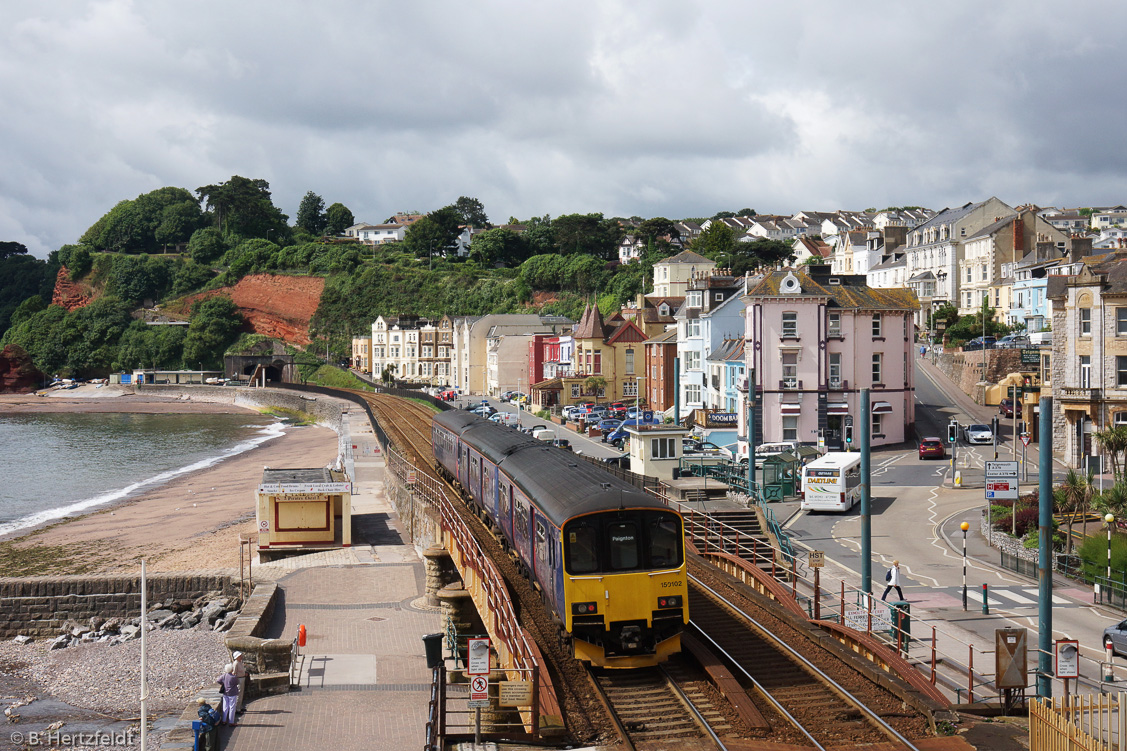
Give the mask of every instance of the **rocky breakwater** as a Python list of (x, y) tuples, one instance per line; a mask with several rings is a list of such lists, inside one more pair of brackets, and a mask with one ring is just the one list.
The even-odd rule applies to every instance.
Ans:
[[(171, 600), (155, 603), (149, 610), (146, 620), (149, 630), (188, 629), (198, 628), (221, 633), (228, 631), (235, 622), (239, 614), (240, 601), (236, 598), (223, 596), (222, 592), (213, 592), (192, 600)], [(85, 623), (69, 622), (62, 627), (61, 633), (50, 642), (50, 649), (56, 650), (88, 643), (100, 643), (119, 644), (139, 637), (141, 632), (141, 616), (126, 620), (114, 617), (108, 618), (93, 616)], [(14, 638), (17, 643), (28, 643), (33, 639), (25, 634)]]

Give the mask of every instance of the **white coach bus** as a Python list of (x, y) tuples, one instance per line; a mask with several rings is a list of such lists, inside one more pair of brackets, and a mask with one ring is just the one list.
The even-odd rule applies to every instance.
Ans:
[(860, 452), (830, 452), (804, 466), (803, 471), (803, 491), (800, 509), (805, 510), (848, 511), (860, 498)]

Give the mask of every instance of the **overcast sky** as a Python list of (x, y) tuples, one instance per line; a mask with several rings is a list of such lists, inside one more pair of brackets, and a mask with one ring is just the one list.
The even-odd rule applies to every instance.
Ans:
[(681, 218), (749, 207), (766, 214), (920, 204), (935, 209), (996, 196), (1011, 204), (1085, 206), (1127, 203), (1124, 37), (1127, 4), (1119, 2), (876, 2), (829, 0), (798, 2), (437, 1), (285, 0), (44, 2), (12, 0), (0, 4), (0, 238), (22, 242), (39, 256), (73, 240), (118, 201), (167, 185), (193, 189), (237, 175), (268, 180), (276, 204), (292, 218), (306, 190), (349, 206), (358, 220), (378, 222), (401, 210), (432, 211), (464, 195), (480, 198), (492, 221), (580, 212)]

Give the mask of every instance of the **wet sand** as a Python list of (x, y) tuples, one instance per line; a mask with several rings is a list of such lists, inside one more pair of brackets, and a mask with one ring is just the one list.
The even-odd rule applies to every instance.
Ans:
[[(14, 549), (33, 557), (35, 548), (58, 548), (74, 559), (73, 567), (85, 573), (135, 572), (143, 557), (150, 572), (227, 569), (239, 567), (239, 537), (254, 534), (254, 494), (264, 466), (300, 468), (326, 466), (337, 458), (337, 436), (331, 429), (320, 427), (288, 427), (282, 435), (234, 457), (119, 502), (38, 530), (15, 533)], [(109, 398), (10, 396), (0, 396), (0, 414), (22, 412), (121, 412), (238, 413), (249, 411), (233, 405), (136, 396)]]

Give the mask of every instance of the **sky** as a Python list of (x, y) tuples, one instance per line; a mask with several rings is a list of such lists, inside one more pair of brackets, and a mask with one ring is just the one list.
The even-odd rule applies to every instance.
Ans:
[(194, 189), (238, 175), (268, 180), (276, 204), (293, 219), (307, 190), (349, 207), (358, 221), (380, 222), (399, 211), (431, 211), (466, 195), (480, 199), (492, 221), (586, 212), (677, 219), (751, 208), (763, 214), (914, 205), (937, 209), (996, 196), (1008, 203), (1066, 207), (1127, 204), (1123, 33), (1127, 3), (1094, 0), (896, 3), (863, 0), (566, 2), (320, 0), (72, 1), (11, 0), (0, 4), (0, 239), (22, 242), (38, 257), (76, 239), (114, 204), (166, 185)]

